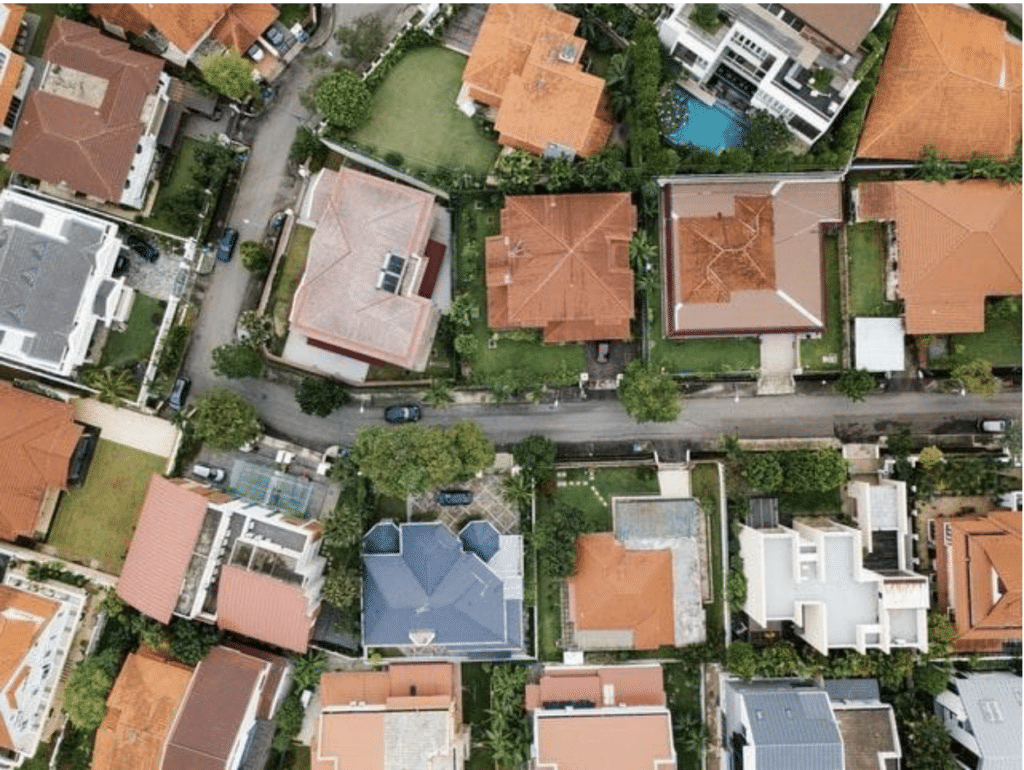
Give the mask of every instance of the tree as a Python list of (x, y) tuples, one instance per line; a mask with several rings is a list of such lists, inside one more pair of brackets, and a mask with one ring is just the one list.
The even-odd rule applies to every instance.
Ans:
[(238, 378), (257, 378), (263, 375), (265, 362), (259, 351), (248, 343), (241, 342), (225, 344), (212, 349), (212, 370), (216, 375), (233, 379)]
[(810, 86), (817, 91), (824, 92), (830, 87), (834, 77), (834, 71), (828, 68), (824, 67), (815, 70), (812, 77)]
[(848, 462), (834, 449), (823, 448), (818, 450), (801, 450), (781, 452), (779, 456), (783, 467), (784, 480), (782, 489), (789, 492), (800, 492), (827, 491), (835, 489), (845, 482), (848, 474)]
[(771, 492), (781, 488), (783, 481), (783, 469), (778, 456), (776, 452), (752, 452), (743, 454), (741, 469), (741, 475), (748, 485), (756, 490), (764, 492)]
[(991, 363), (981, 359), (975, 359), (954, 367), (950, 374), (952, 381), (968, 392), (975, 394), (989, 396), (994, 395), (1000, 390), (1000, 383), (993, 373)]
[(59, 3), (55, 5), (55, 14), (58, 16), (83, 23), (87, 22), (89, 17), (88, 8), (85, 4)]
[(518, 509), (527, 504), (531, 501), (533, 493), (533, 485), (523, 473), (506, 476), (502, 481), (502, 493), (505, 500), (511, 505)]
[(360, 127), (369, 117), (371, 93), (365, 84), (353, 70), (342, 69), (324, 77), (316, 87), (315, 96), (316, 107), (328, 122), (344, 131), (350, 131)]
[(905, 765), (908, 770), (955, 770), (956, 766), (950, 751), (950, 738), (941, 719), (932, 714), (928, 714), (906, 724), (908, 737), (909, 738)]
[(342, 499), (333, 510), (323, 520), (323, 544), (329, 548), (336, 549), (343, 549), (350, 548), (359, 543), (364, 533), (365, 527), (364, 518), (361, 511), (350, 501)]
[(295, 137), (289, 151), (289, 157), (302, 164), (307, 158), (322, 163), (328, 152), (328, 148), (322, 142), (317, 134), (304, 126), (299, 126), (296, 131)]
[(289, 656), (293, 667), (293, 681), (294, 689), (298, 692), (314, 688), (319, 684), (322, 674), (326, 671), (327, 661), (325, 653), (317, 651), (310, 651), (305, 656), (293, 655)]
[(680, 747), (684, 751), (694, 754), (699, 758), (703, 756), (703, 752), (709, 747), (711, 738), (707, 725), (697, 714), (691, 714), (686, 718), (682, 719), (678, 724), (675, 731), (677, 747)]
[(110, 671), (110, 662), (95, 654), (84, 659), (73, 669), (64, 691), (62, 708), (76, 729), (90, 732), (98, 727), (104, 716), (106, 702), (115, 681)]
[(293, 691), (281, 704), (274, 718), (277, 725), (277, 729), (272, 740), (272, 747), (281, 754), (287, 752), (293, 738), (300, 731), (305, 715), (305, 711), (298, 691)]
[(206, 82), (217, 91), (230, 99), (237, 101), (244, 101), (256, 95), (259, 91), (259, 86), (253, 78), (253, 63), (246, 59), (236, 50), (230, 50), (220, 55), (214, 53), (199, 60), (199, 67)]
[(495, 449), (494, 444), (487, 436), (477, 422), (467, 420), (463, 420), (453, 424), (447, 429), (446, 437), (460, 464), (455, 480), (464, 481), (471, 478), (483, 469), (493, 467), (495, 459)]
[(717, 4), (695, 4), (690, 18), (701, 27), (706, 30), (713, 31), (717, 28), (718, 20), (719, 8)]
[(1022, 432), (1020, 420), (1013, 420), (1009, 424), (1005, 433), (999, 438), (999, 442), (1015, 463), (1020, 461), (1022, 453)]
[(372, 13), (361, 16), (352, 23), (344, 27), (339, 28), (335, 33), (335, 39), (343, 56), (353, 62), (356, 69), (361, 69), (370, 63), (381, 53), (387, 42), (387, 28), (380, 13)]
[(193, 158), (195, 162), (192, 172), (192, 177), (195, 182), (202, 187), (211, 189), (219, 189), (231, 171), (239, 168), (239, 161), (235, 148), (221, 141), (216, 135), (211, 135), (193, 147)]
[(634, 360), (627, 366), (625, 374), (619, 388), (619, 398), (625, 411), (638, 422), (670, 422), (676, 419), (681, 408), (681, 400), (677, 385), (673, 379), (656, 368), (639, 360)]
[(445, 406), (454, 402), (454, 396), (451, 381), (441, 378), (433, 378), (429, 386), (422, 399), (427, 405), (436, 408), (440, 408)]
[(748, 587), (746, 576), (741, 568), (730, 568), (726, 582), (726, 595), (728, 604), (733, 611), (738, 611), (742, 609), (747, 599)]
[(216, 627), (182, 618), (174, 618), (170, 625), (169, 644), (170, 652), (181, 661), (189, 665), (196, 665), (204, 658), (208, 652), (219, 640), (220, 635)]
[(544, 160), (545, 186), (548, 192), (555, 193), (566, 191), (571, 187), (575, 179), (575, 171), (572, 159), (564, 156), (554, 156)]
[(101, 402), (115, 405), (126, 399), (130, 398), (137, 391), (129, 371), (125, 369), (115, 371), (111, 366), (89, 372), (84, 378), (87, 385), (98, 391), (97, 397)]
[(192, 430), (198, 440), (215, 449), (235, 449), (259, 437), (262, 432), (262, 426), (255, 409), (239, 396), (227, 388), (214, 388), (201, 397), (190, 420)]
[(248, 310), (241, 313), (238, 325), (247, 344), (256, 349), (262, 348), (273, 340), (274, 336), (273, 320), (268, 316), (262, 315), (256, 310)]
[(494, 169), (495, 183), (499, 190), (506, 193), (519, 194), (532, 192), (538, 181), (539, 167), (539, 160), (534, 156), (519, 150), (514, 151), (500, 155)]
[(532, 435), (516, 443), (512, 449), (513, 460), (521, 468), (521, 472), (531, 485), (535, 485), (554, 474), (557, 452), (557, 446), (548, 438), (541, 435)]
[(352, 568), (342, 568), (340, 569), (332, 569), (324, 581), (321, 594), (322, 598), (340, 610), (349, 610), (355, 607), (358, 603), (361, 592), (361, 576), (359, 570)]
[(940, 464), (944, 461), (944, 454), (941, 449), (935, 446), (930, 446), (922, 449), (919, 455), (919, 463), (923, 470), (928, 471)]
[(322, 417), (326, 417), (349, 401), (350, 397), (345, 387), (338, 382), (315, 376), (308, 376), (303, 378), (295, 392), (296, 400), (302, 413)]
[(638, 230), (631, 239), (629, 249), (630, 263), (635, 275), (637, 285), (643, 285), (647, 288), (651, 288), (657, 284), (659, 251), (658, 244), (652, 240), (646, 230)]
[(792, 137), (786, 124), (782, 119), (763, 109), (756, 109), (748, 119), (742, 146), (756, 158), (760, 158), (783, 151), (791, 143)]
[(738, 641), (730, 644), (727, 654), (726, 667), (730, 673), (747, 680), (751, 679), (757, 672), (757, 660), (753, 648), (749, 643)]
[(933, 145), (927, 145), (922, 148), (918, 169), (918, 177), (925, 181), (936, 181), (941, 183), (952, 179), (954, 175), (954, 168), (948, 160), (942, 158), (937, 147)]
[(242, 262), (245, 268), (251, 272), (258, 274), (263, 274), (269, 269), (272, 261), (272, 255), (268, 249), (260, 242), (250, 240), (242, 242), (239, 247), (239, 251)]
[(932, 696), (936, 696), (944, 692), (950, 677), (950, 671), (948, 667), (940, 667), (932, 665), (922, 665), (913, 667), (913, 680), (916, 687)]
[(866, 395), (872, 391), (876, 385), (874, 377), (865, 370), (856, 369), (854, 370), (845, 370), (836, 382), (834, 387), (837, 392), (845, 396), (854, 402), (863, 401)]
[(932, 609), (928, 614), (928, 636), (929, 646), (927, 658), (932, 659), (949, 655), (952, 651), (954, 642), (958, 633), (957, 627), (953, 621), (949, 619), (945, 613)]
[(534, 527), (532, 543), (538, 558), (538, 566), (543, 574), (553, 579), (567, 578), (575, 573), (577, 560), (577, 536), (583, 532), (583, 513), (577, 509), (564, 504), (556, 504), (550, 508), (544, 516), (539, 516)]

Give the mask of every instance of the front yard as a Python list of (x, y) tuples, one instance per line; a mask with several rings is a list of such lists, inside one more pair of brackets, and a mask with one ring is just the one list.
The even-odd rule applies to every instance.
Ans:
[(878, 222), (867, 222), (847, 226), (850, 282), (850, 304), (851, 312), (854, 317), (891, 317), (899, 314), (898, 304), (885, 300), (886, 247), (884, 226)]
[(479, 131), (471, 118), (455, 106), (467, 57), (439, 46), (412, 50), (397, 63), (373, 96), (370, 119), (364, 126), (351, 134), (349, 138), (379, 157), (398, 152), (410, 168), (432, 170), (444, 166), (451, 169), (464, 168), (483, 174), (491, 167), (498, 153), (498, 145)]
[(951, 349), (965, 360), (983, 359), (998, 367), (1019, 367), (1022, 363), (1022, 325), (1021, 314), (1008, 318), (986, 318), (984, 333), (956, 335), (951, 336)]
[(165, 458), (101, 439), (98, 444), (83, 488), (68, 490), (60, 502), (47, 542), (67, 558), (88, 563), (95, 559), (104, 571), (119, 573), (135, 528), (152, 474), (165, 471), (167, 462)]
[(824, 332), (819, 339), (801, 340), (800, 345), (800, 358), (804, 371), (833, 371), (841, 369), (844, 334), (842, 326), (841, 292), (839, 266), (838, 236), (834, 233), (824, 236), (826, 327)]
[(315, 229), (299, 225), (293, 229), (287, 250), (281, 258), (273, 280), (273, 286), (266, 313), (273, 319), (276, 334), (283, 340), (287, 333), (288, 319), (293, 296), (300, 282), (305, 268), (310, 241)]
[(125, 332), (111, 331), (108, 337), (101, 356), (100, 367), (110, 366), (116, 368), (132, 364), (137, 361), (149, 359), (166, 307), (166, 301), (156, 299), (136, 292)]

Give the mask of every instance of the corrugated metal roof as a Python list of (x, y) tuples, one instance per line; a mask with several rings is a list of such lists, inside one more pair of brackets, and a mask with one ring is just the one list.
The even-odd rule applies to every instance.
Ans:
[(1006, 770), (1010, 768), (1020, 770), (1022, 757), (1022, 681), (1020, 676), (1007, 672), (969, 673), (966, 678), (954, 680), (974, 735), (978, 742), (985, 770)]
[(902, 371), (905, 366), (904, 341), (905, 331), (902, 318), (875, 318), (857, 317), (855, 321), (855, 354), (856, 368), (872, 372)]
[(880, 692), (877, 680), (873, 679), (846, 679), (828, 679), (823, 681), (823, 686), (831, 701), (866, 701), (871, 702), (878, 701), (880, 697)]

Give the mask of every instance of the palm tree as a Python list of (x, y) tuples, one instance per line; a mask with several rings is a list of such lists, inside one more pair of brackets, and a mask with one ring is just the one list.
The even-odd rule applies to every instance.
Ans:
[(92, 372), (86, 377), (86, 384), (98, 391), (97, 397), (102, 403), (117, 404), (123, 400), (131, 397), (135, 391), (135, 385), (128, 370), (115, 370), (109, 366)]
[(522, 473), (505, 477), (502, 483), (503, 495), (506, 501), (510, 504), (518, 508), (530, 502), (533, 492), (530, 480)]
[(698, 717), (694, 715), (679, 724), (676, 737), (678, 745), (685, 751), (693, 753), (700, 759), (710, 742), (710, 735), (707, 725)]

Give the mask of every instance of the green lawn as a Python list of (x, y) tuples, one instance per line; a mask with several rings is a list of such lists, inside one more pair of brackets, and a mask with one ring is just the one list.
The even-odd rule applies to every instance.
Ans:
[(1012, 318), (1006, 319), (990, 318), (986, 319), (985, 332), (976, 334), (953, 335), (951, 339), (952, 349), (965, 360), (982, 359), (990, 362), (995, 366), (1022, 366), (1022, 324), (1021, 315)]
[(885, 233), (882, 223), (868, 222), (848, 226), (847, 230), (850, 277), (850, 306), (853, 317), (878, 316), (892, 316), (898, 314), (898, 305), (885, 299), (885, 274), (886, 256)]
[(66, 491), (59, 505), (47, 542), (69, 558), (84, 560), (97, 559), (105, 571), (119, 573), (139, 515), (152, 474), (164, 472), (167, 462), (165, 458), (100, 439), (83, 488)]
[(694, 497), (701, 501), (707, 520), (707, 535), (711, 545), (712, 562), (710, 566), (713, 595), (713, 602), (707, 606), (706, 624), (708, 642), (723, 640), (725, 632), (723, 616), (724, 606), (724, 590), (722, 574), (723, 558), (721, 536), (720, 489), (717, 465), (710, 463), (699, 463), (691, 471), (691, 491)]
[(279, 262), (268, 306), (271, 315), (278, 329), (286, 328), (293, 295), (297, 289), (306, 265), (310, 240), (314, 232), (313, 228), (299, 225), (293, 229), (286, 253)]
[[(841, 294), (839, 270), (838, 236), (833, 233), (824, 237), (826, 292), (826, 329), (820, 339), (801, 340), (801, 363), (805, 371), (830, 371), (842, 369), (842, 361), (843, 333), (841, 311)], [(833, 357), (831, 362), (825, 360), (826, 355)]]
[[(695, 716), (703, 722), (704, 718), (700, 696), (700, 674), (679, 664), (666, 664), (664, 668), (664, 680), (667, 704), (672, 716), (673, 726), (680, 725), (686, 718)], [(678, 762), (678, 770), (701, 770), (702, 764), (696, 752), (686, 750), (677, 744)]]
[(463, 722), (471, 727), (472, 744), (469, 759), (466, 765), (468, 770), (494, 770), (494, 761), (489, 749), (481, 744), (484, 739), (490, 701), (490, 670), (492, 663), (464, 663), (461, 665)]
[(292, 763), (291, 761), (290, 770), (310, 770), (311, 764), (311, 754), (309, 746), (297, 742), (292, 744), (291, 751)]
[(537, 582), (539, 656), (541, 660), (558, 661), (562, 660), (562, 652), (558, 645), (561, 638), (561, 594), (560, 581), (548, 578), (542, 572), (538, 571)]
[(201, 144), (201, 140), (186, 136), (182, 141), (170, 172), (163, 178), (154, 203), (152, 216), (140, 218), (139, 223), (162, 231), (184, 237), (194, 235), (192, 231), (166, 216), (162, 210), (162, 204), (169, 198), (186, 188), (194, 184), (192, 173), (196, 163), (193, 152), (195, 147)]
[(103, 350), (100, 363), (102, 367), (111, 366), (116, 368), (142, 360), (148, 360), (153, 348), (166, 305), (165, 301), (159, 300), (137, 292), (127, 324), (127, 329), (123, 332), (111, 331)]
[(814, 491), (797, 493), (779, 494), (779, 509), (780, 513), (795, 515), (817, 515), (840, 512), (842, 505), (839, 488), (823, 492)]
[(42, 56), (53, 20), (57, 13), (59, 5), (51, 3), (41, 3), (37, 4), (26, 4), (27, 12), (40, 16), (40, 21), (36, 33), (28, 53), (32, 56)]
[(452, 168), (468, 168), (480, 173), (488, 171), (498, 154), (498, 146), (479, 132), (472, 119), (458, 110), (455, 103), (461, 84), (461, 77), (467, 57), (439, 46), (411, 51), (397, 64), (374, 94), (369, 121), (349, 137), (356, 142), (372, 148), (377, 156), (382, 157), (389, 152), (399, 152), (408, 167), (434, 169), (440, 166)]

